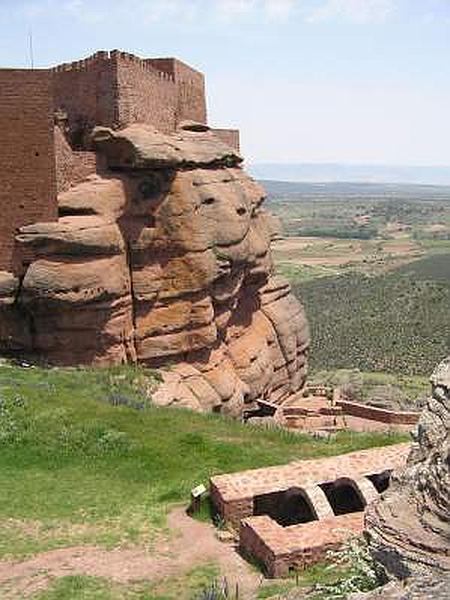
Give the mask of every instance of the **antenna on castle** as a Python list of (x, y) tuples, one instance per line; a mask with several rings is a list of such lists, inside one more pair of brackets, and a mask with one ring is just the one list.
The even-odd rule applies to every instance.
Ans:
[(34, 69), (34, 57), (33, 38), (33, 32), (31, 26), (29, 29), (29, 36), (28, 34), (29, 40), (29, 51), (30, 59), (31, 69)]

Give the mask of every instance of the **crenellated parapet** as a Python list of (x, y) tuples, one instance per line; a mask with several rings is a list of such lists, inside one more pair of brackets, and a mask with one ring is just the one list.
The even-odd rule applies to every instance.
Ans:
[(117, 50), (100, 51), (82, 60), (62, 64), (52, 69), (54, 79), (55, 97), (55, 109), (62, 109), (67, 113), (68, 127), (73, 145), (80, 148), (86, 144), (87, 135), (94, 125), (99, 125), (120, 128), (138, 122), (150, 124), (164, 133), (173, 133), (181, 121), (190, 120), (206, 123), (207, 117), (204, 78), (202, 74), (179, 60), (171, 58), (157, 59), (141, 58), (131, 53)]

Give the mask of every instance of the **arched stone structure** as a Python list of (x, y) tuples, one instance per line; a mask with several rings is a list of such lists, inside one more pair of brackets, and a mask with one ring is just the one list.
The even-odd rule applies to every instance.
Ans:
[(333, 481), (320, 484), (320, 486), (327, 498), (333, 511), (336, 516), (350, 513), (363, 511), (367, 501), (364, 493), (366, 486), (359, 480), (358, 482), (351, 478), (343, 477)]

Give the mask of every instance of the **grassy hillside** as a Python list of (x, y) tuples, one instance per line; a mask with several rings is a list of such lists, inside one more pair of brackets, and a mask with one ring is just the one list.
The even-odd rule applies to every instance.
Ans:
[(191, 488), (218, 473), (282, 463), (295, 459), (330, 455), (400, 441), (400, 436), (342, 433), (330, 442), (276, 430), (263, 430), (217, 416), (197, 414), (183, 410), (154, 408), (144, 397), (145, 390), (154, 383), (154, 374), (127, 368), (107, 370), (26, 369), (4, 365), (0, 369), (0, 539), (0, 556), (23, 556), (51, 548), (91, 543), (112, 547), (122, 543), (150, 543), (154, 534), (163, 526), (166, 509), (175, 503), (187, 504)]
[(288, 277), (305, 306), (312, 330), (311, 366), (317, 370), (354, 369), (410, 375), (428, 376), (435, 364), (450, 353), (450, 188), (435, 186), (412, 186), (340, 184), (284, 184), (275, 182), (269, 186), (269, 208), (281, 219), (286, 238), (274, 244), (274, 257), (278, 271)]
[[(321, 369), (355, 368), (365, 371), (382, 371), (415, 375), (428, 375), (439, 361), (448, 354), (450, 347), (450, 279), (444, 280), (444, 266), (449, 264), (449, 255), (445, 255), (441, 266), (432, 258), (414, 263), (404, 268), (405, 273), (397, 271), (387, 275), (371, 277), (355, 272), (340, 276), (316, 279), (294, 285), (294, 289), (304, 303), (311, 327), (312, 339), (310, 361), (312, 368)], [(434, 273), (439, 273), (440, 280), (432, 280), (430, 272), (434, 269)]]

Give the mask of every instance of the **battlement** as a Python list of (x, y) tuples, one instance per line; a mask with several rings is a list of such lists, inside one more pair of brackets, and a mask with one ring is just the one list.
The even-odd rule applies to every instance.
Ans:
[(68, 116), (68, 129), (72, 144), (78, 148), (82, 148), (89, 132), (95, 124), (118, 128), (137, 122), (150, 123), (166, 134), (176, 130), (178, 124), (184, 120), (193, 120), (206, 123), (207, 118), (204, 75), (175, 58), (141, 58), (131, 53), (115, 50), (98, 52), (84, 59), (59, 65), (52, 69), (54, 84), (55, 110), (63, 110)]
[(109, 51), (98, 51), (90, 56), (80, 60), (67, 63), (63, 63), (52, 68), (51, 71), (57, 73), (71, 71), (83, 71), (96, 70), (105, 66), (105, 62), (109, 62), (117, 64), (120, 60), (129, 65), (137, 66), (142, 69), (153, 73), (165, 81), (175, 81), (174, 75), (163, 70), (159, 70), (153, 66), (152, 59), (143, 59), (131, 53), (117, 50)]

